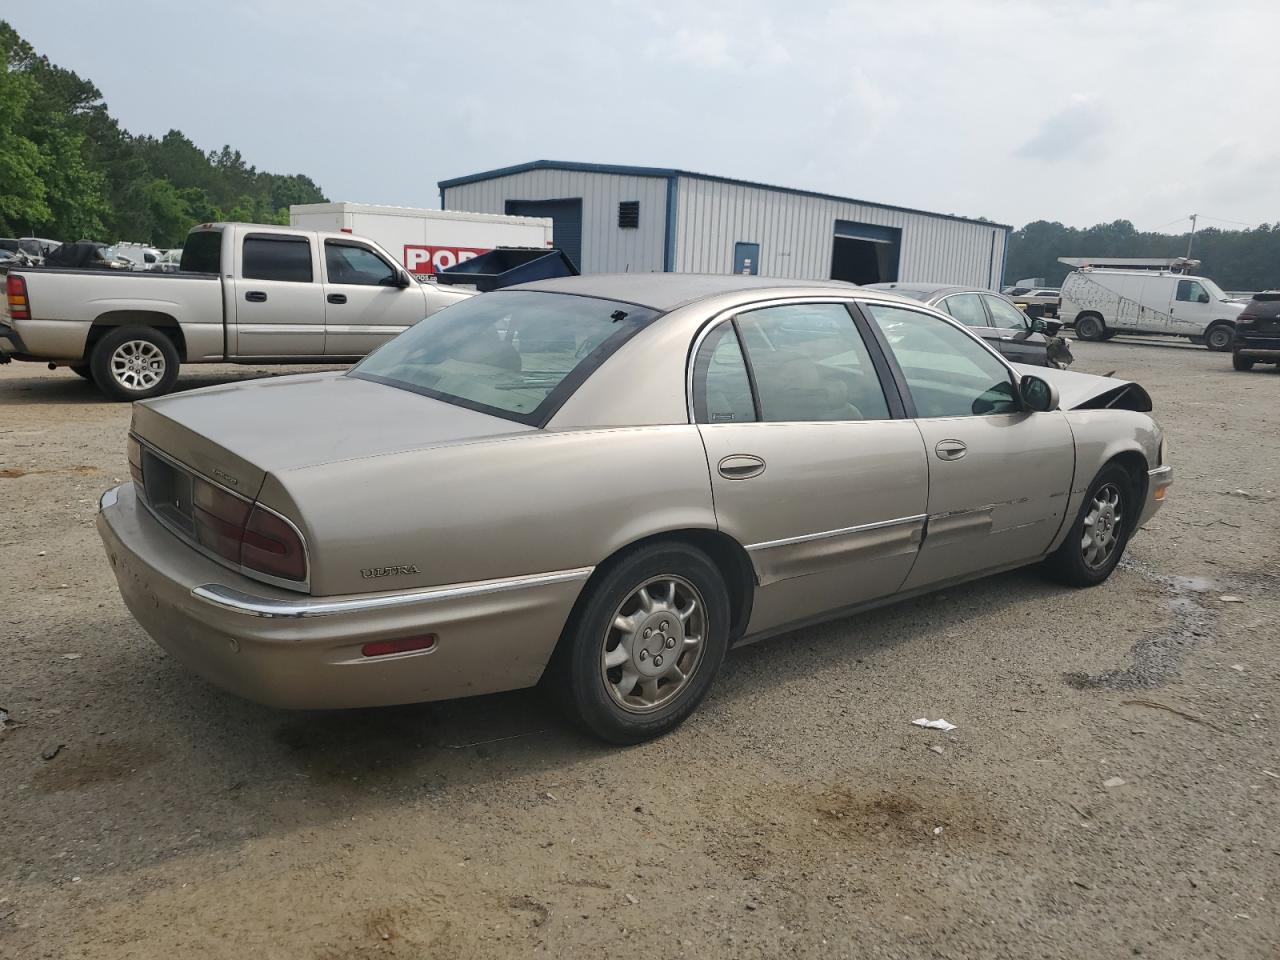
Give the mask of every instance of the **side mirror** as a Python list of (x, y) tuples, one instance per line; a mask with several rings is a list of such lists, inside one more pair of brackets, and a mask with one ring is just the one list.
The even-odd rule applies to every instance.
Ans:
[(1061, 330), (1063, 325), (1061, 321), (1057, 320), (1044, 320), (1044, 333), (1048, 336), (1057, 336)]
[(398, 270), (392, 277), (384, 278), (379, 284), (405, 289), (410, 285), (410, 281), (406, 274)]
[(1032, 333), (1038, 333), (1042, 334), (1047, 332), (1047, 323), (1040, 317), (1031, 317), (1029, 320), (1029, 328)]
[(1024, 408), (1036, 412), (1048, 412), (1058, 409), (1060, 402), (1059, 392), (1054, 386), (1038, 376), (1030, 375), (1025, 375), (1020, 378), (1018, 388)]
[(1210, 302), (1210, 296), (1206, 293), (1201, 293), (1197, 299), (1199, 303), (1205, 304)]

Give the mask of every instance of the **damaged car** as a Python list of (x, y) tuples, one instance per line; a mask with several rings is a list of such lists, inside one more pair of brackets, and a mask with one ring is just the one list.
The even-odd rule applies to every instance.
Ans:
[(812, 623), (1020, 566), (1039, 564), (1064, 584), (1087, 588), (1107, 581), (1134, 533), (1161, 505), (1173, 480), (1162, 433), (1143, 388), (1122, 380), (1011, 364), (954, 318), (914, 300), (846, 284), (730, 276), (632, 274), (543, 280), (459, 302), (412, 327), (349, 370), (221, 385), (136, 403), (127, 447), (132, 479), (104, 494), (97, 524), (124, 601), (154, 641), (190, 669), (239, 696), (286, 708), (346, 708), (428, 701), (545, 685), (577, 724), (607, 741), (632, 744), (680, 724), (707, 694), (729, 648)]

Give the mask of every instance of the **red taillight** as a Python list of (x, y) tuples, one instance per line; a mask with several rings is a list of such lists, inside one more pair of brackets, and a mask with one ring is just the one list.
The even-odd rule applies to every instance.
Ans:
[(195, 479), (192, 488), (192, 518), (197, 541), (203, 546), (230, 561), (251, 570), (286, 580), (301, 582), (308, 578), (305, 549), (299, 535), (291, 524), (264, 508), (200, 479)]
[(192, 516), (197, 542), (228, 560), (240, 564), (245, 527), (251, 508), (251, 504), (205, 481), (195, 479), (192, 488)]
[(295, 581), (304, 581), (307, 576), (305, 549), (295, 528), (285, 520), (255, 504), (249, 516), (245, 527), (240, 559), (242, 566), (273, 576)]
[(7, 278), (6, 287), (8, 312), (11, 319), (30, 319), (30, 312), (25, 279), (20, 276), (10, 274)]
[(127, 442), (127, 456), (131, 478), (140, 488), (144, 482), (141, 448), (140, 444), (136, 437), (129, 435)]
[(434, 633), (425, 635), (366, 643), (361, 648), (362, 656), (373, 657), (407, 652), (434, 649), (438, 639)]

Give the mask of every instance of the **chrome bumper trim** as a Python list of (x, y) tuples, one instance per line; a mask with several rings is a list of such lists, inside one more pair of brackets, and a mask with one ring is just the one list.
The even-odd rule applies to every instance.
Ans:
[(99, 506), (99, 511), (115, 506), (118, 501), (119, 493), (124, 484), (120, 484), (105, 491), (101, 496)]
[(243, 615), (268, 618), (312, 618), (479, 597), (491, 594), (589, 579), (594, 570), (593, 566), (555, 572), (421, 589), (395, 594), (337, 599), (277, 599), (260, 597), (220, 584), (204, 584), (191, 589), (191, 596), (202, 602)]
[(1148, 471), (1149, 481), (1149, 487), (1167, 487), (1173, 483), (1173, 469), (1171, 465), (1164, 465)]

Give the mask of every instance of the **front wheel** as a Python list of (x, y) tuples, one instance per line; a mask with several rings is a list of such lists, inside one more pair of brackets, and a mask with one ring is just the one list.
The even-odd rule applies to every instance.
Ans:
[(637, 743), (669, 732), (691, 714), (710, 688), (728, 647), (729, 597), (723, 578), (709, 558), (698, 549), (679, 543), (652, 544), (624, 557), (591, 587), (585, 603), (568, 625), (546, 679), (570, 719), (599, 738), (618, 744)]
[(1234, 333), (1233, 329), (1225, 324), (1220, 324), (1210, 328), (1205, 336), (1205, 344), (1210, 351), (1223, 352), (1231, 349)]
[(1233, 353), (1232, 362), (1234, 371), (1251, 371), (1255, 364), (1254, 360)]
[(1076, 319), (1075, 328), (1078, 337), (1083, 340), (1090, 341), (1098, 341), (1104, 338), (1105, 332), (1105, 327), (1100, 317), (1095, 314), (1087, 314)]
[(1047, 570), (1057, 579), (1071, 586), (1084, 587), (1099, 585), (1108, 578), (1121, 558), (1136, 520), (1138, 506), (1131, 476), (1118, 464), (1112, 463), (1102, 469), (1092, 483), (1077, 516), (1063, 543), (1046, 561)]
[(89, 364), (73, 364), (68, 367), (78, 376), (86, 380), (92, 380), (92, 373)]
[(180, 362), (177, 350), (168, 336), (159, 330), (147, 327), (130, 326), (112, 329), (94, 346), (90, 359), (90, 367), (93, 381), (110, 400), (129, 401), (145, 399), (169, 392), (176, 381)]

